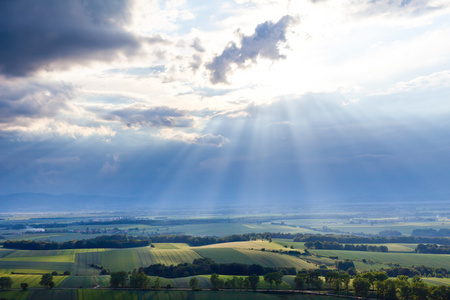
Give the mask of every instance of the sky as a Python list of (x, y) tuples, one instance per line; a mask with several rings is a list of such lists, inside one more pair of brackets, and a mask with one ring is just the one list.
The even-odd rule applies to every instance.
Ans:
[(205, 1), (174, 0), (48, 1), (17, 0), (0, 2), (0, 194), (37, 193), (133, 197), (142, 203), (158, 205), (199, 204), (214, 206), (241, 204), (288, 204), (309, 205), (350, 201), (413, 201), (448, 200), (450, 193), (450, 39), (450, 2), (443, 0), (309, 0), (287, 1), (255, 0)]

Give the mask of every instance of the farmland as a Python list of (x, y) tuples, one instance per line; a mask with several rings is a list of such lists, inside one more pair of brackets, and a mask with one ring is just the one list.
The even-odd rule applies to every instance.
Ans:
[[(389, 251), (385, 253), (362, 251), (326, 250), (312, 248), (307, 250), (304, 242), (293, 242), (293, 236), (276, 233), (327, 233), (338, 234), (334, 230), (338, 228), (352, 232), (359, 229), (377, 233), (380, 229), (406, 231), (406, 227), (423, 228), (428, 224), (435, 228), (445, 228), (449, 221), (435, 222), (397, 222), (395, 218), (374, 220), (374, 225), (350, 223), (347, 219), (338, 218), (325, 220), (321, 219), (289, 218), (282, 220), (279, 215), (275, 222), (265, 221), (268, 216), (255, 216), (254, 222), (227, 222), (215, 223), (208, 219), (204, 224), (194, 224), (174, 225), (173, 219), (162, 219), (161, 224), (167, 221), (167, 226), (161, 225), (131, 224), (126, 224), (128, 220), (115, 219), (106, 225), (94, 225), (71, 224), (64, 228), (65, 232), (35, 233), (19, 233), (5, 227), (0, 229), (7, 239), (23, 239), (53, 241), (66, 241), (72, 238), (88, 239), (101, 234), (92, 232), (102, 231), (143, 240), (154, 239), (150, 246), (131, 248), (110, 248), (39, 250), (19, 250), (0, 248), (0, 276), (10, 276), (13, 281), (12, 289), (19, 289), (21, 283), (27, 283), (31, 291), (17, 291), (1, 292), (0, 297), (19, 299), (100, 299), (108, 298), (119, 299), (141, 299), (147, 297), (158, 299), (190, 299), (194, 294), (190, 290), (190, 280), (195, 276), (198, 280), (198, 287), (202, 289), (211, 289), (210, 273), (197, 269), (192, 273), (185, 270), (179, 273), (151, 273), (147, 267), (159, 264), (169, 266), (188, 263), (192, 264), (194, 259), (210, 258), (217, 264), (225, 265), (234, 263), (249, 265), (254, 264), (266, 268), (292, 268), (281, 270), (287, 274), (294, 274), (295, 270), (308, 274), (320, 274), (320, 278), (324, 279), (327, 273), (336, 270), (337, 263), (349, 259), (353, 262), (357, 273), (384, 268), (388, 269), (395, 266), (410, 267), (416, 265), (450, 268), (450, 255), (414, 253), (418, 243), (385, 243)], [(102, 269), (104, 273), (120, 271), (133, 272), (143, 267), (150, 280), (150, 288), (154, 288), (156, 275), (160, 276), (161, 290), (142, 291), (134, 290), (109, 291), (111, 275), (99, 275)], [(281, 299), (276, 295), (261, 293), (249, 293), (242, 291), (233, 291), (229, 290), (217, 292), (199, 291), (195, 292), (195, 299), (208, 299), (212, 297), (220, 299)], [(430, 285), (450, 285), (449, 279), (432, 269), (432, 273), (423, 275), (422, 280)], [(48, 291), (39, 286), (42, 274), (56, 271), (59, 274), (54, 276), (55, 289)], [(284, 275), (278, 288), (291, 292), (295, 285), (294, 279), (295, 275)], [(249, 232), (275, 232), (272, 236), (260, 235), (235, 236), (219, 239), (220, 237)], [(234, 276), (225, 274), (236, 274), (222, 267), (220, 276), (221, 280), (231, 280)], [(269, 289), (271, 285), (260, 276), (258, 289)], [(167, 233), (188, 234), (195, 236), (183, 239), (183, 236), (169, 237), (163, 235)], [(53, 226), (53, 219), (48, 219), (42, 222)], [(259, 274), (278, 271), (272, 269)], [(63, 276), (63, 272), (70, 272), (69, 276)], [(324, 288), (330, 290), (330, 286), (325, 283)], [(289, 299), (290, 295), (284, 295), (282, 299)], [(173, 289), (165, 289), (169, 284)], [(379, 225), (375, 222), (388, 222)], [(161, 235), (154, 238), (152, 234)], [(20, 223), (19, 218), (13, 221)], [(127, 285), (132, 286), (129, 279)], [(174, 290), (179, 288), (187, 291)], [(211, 264), (208, 260), (201, 260)], [(189, 264), (186, 268), (193, 268)], [(79, 220), (90, 221), (83, 218)]]
[[(385, 264), (385, 267), (388, 267), (388, 264), (400, 264), (401, 266), (424, 265), (432, 267), (443, 267), (449, 269), (450, 267), (450, 255), (428, 254), (406, 253), (385, 253), (361, 251), (315, 250), (310, 250), (311, 253), (317, 254), (323, 256), (337, 256), (340, 260), (349, 259), (357, 261), (361, 261), (364, 259), (373, 261), (376, 264)], [(372, 265), (371, 269), (375, 269)]]
[(328, 296), (316, 296), (305, 294), (300, 295), (278, 294), (270, 294), (257, 292), (219, 291), (214, 292), (204, 291), (142, 291), (120, 290), (77, 289), (69, 290), (54, 289), (56, 290), (43, 290), (19, 291), (6, 291), (0, 292), (0, 296), (8, 299), (25, 300), (57, 300), (61, 299), (72, 300), (94, 300), (113, 299), (117, 300), (142, 299), (172, 300), (185, 299), (191, 299), (206, 300), (212, 297), (217, 300), (226, 300), (230, 299), (243, 300), (271, 300), (284, 299), (311, 300), (315, 299), (326, 300), (340, 299), (339, 298)]

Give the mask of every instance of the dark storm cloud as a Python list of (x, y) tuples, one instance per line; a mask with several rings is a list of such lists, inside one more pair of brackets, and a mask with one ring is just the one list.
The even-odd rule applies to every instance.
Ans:
[(112, 120), (119, 121), (129, 127), (139, 126), (150, 127), (191, 127), (193, 124), (193, 119), (188, 116), (186, 112), (179, 110), (163, 106), (159, 107), (153, 107), (149, 108), (144, 106), (138, 106), (134, 105), (134, 106), (111, 112), (106, 118), (108, 120)]
[(53, 117), (62, 109), (67, 108), (67, 102), (72, 96), (73, 92), (71, 86), (66, 84), (50, 84), (35, 82), (23, 82), (0, 82), (0, 123), (9, 123), (13, 125), (16, 119), (21, 117), (26, 118), (32, 118)]
[(286, 32), (288, 28), (295, 20), (292, 16), (286, 15), (276, 23), (268, 21), (258, 25), (252, 35), (248, 36), (242, 36), (240, 43), (240, 47), (233, 42), (228, 45), (219, 56), (217, 56), (205, 67), (211, 71), (210, 80), (213, 84), (218, 83), (226, 83), (228, 74), (232, 71), (232, 65), (237, 65), (237, 67), (242, 67), (249, 61), (254, 62), (259, 57), (275, 60), (283, 59), (286, 57), (281, 54), (278, 47), (280, 42), (286, 42)]
[(139, 46), (139, 42), (136, 37), (123, 29), (122, 25), (127, 22), (129, 15), (127, 7), (129, 1), (121, 0), (103, 1), (99, 0), (87, 1), (83, 0), (69, 1), (60, 1), (44, 0), (40, 1), (26, 0), (16, 0), (14, 1), (0, 1), (0, 72), (8, 76), (23, 76), (40, 69), (53, 67), (55, 63), (63, 65), (84, 62), (91, 60), (110, 60), (120, 53), (132, 54)]

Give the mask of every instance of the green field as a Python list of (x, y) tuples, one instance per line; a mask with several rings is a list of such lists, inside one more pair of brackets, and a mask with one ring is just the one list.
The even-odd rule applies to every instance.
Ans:
[(131, 271), (134, 269), (140, 268), (139, 267), (136, 255), (133, 249), (121, 249), (119, 250), (114, 250), (106, 251), (101, 253), (101, 265), (102, 265), (112, 271)]
[(433, 285), (443, 285), (450, 286), (450, 278), (445, 278), (429, 277), (426, 277), (422, 278), (422, 280), (427, 283)]
[(80, 287), (87, 288), (94, 287), (98, 286), (103, 288), (105, 287), (109, 287), (110, 285), (110, 277), (109, 275), (106, 275), (102, 276), (68, 276), (60, 283), (58, 287), (65, 288), (76, 288)]
[(217, 263), (233, 263), (233, 262), (245, 264), (259, 264), (266, 267), (294, 267), (298, 269), (312, 269), (317, 268), (317, 266), (296, 257), (269, 251), (253, 250), (246, 250), (242, 249), (238, 250), (230, 248), (215, 248), (203, 247), (201, 248), (195, 248), (196, 252), (203, 257), (207, 257), (212, 259)]
[[(160, 263), (168, 266), (173, 265), (177, 265), (183, 263), (192, 263), (194, 259), (202, 258), (197, 252), (196, 252), (188, 248), (184, 249), (178, 249), (156, 250), (150, 251), (156, 259), (157, 263)], [(146, 267), (150, 264), (145, 264)]]

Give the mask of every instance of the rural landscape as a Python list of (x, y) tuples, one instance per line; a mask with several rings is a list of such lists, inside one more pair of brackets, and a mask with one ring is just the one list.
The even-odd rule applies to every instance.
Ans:
[[(231, 215), (225, 211), (218, 211), (216, 216), (196, 214), (190, 217), (153, 216), (140, 212), (42, 213), (0, 214), (0, 259), (1, 297), (5, 299), (189, 299), (210, 299), (212, 293), (216, 299), (333, 299), (338, 296), (389, 299), (450, 299), (450, 216), (441, 212), (447, 209), (444, 203), (435, 205), (419, 206), (411, 213), (404, 213), (398, 217), (384, 217), (384, 209), (372, 207), (370, 217), (356, 207), (352, 210), (335, 208), (327, 210), (297, 214), (286, 212), (277, 214), (263, 213), (244, 216)], [(392, 208), (400, 212), (405, 208), (400, 205)]]
[(199, 299), (267, 300), (316, 299), (450, 300), (450, 1), (444, 0), (49, 0), (0, 0), (0, 300)]

